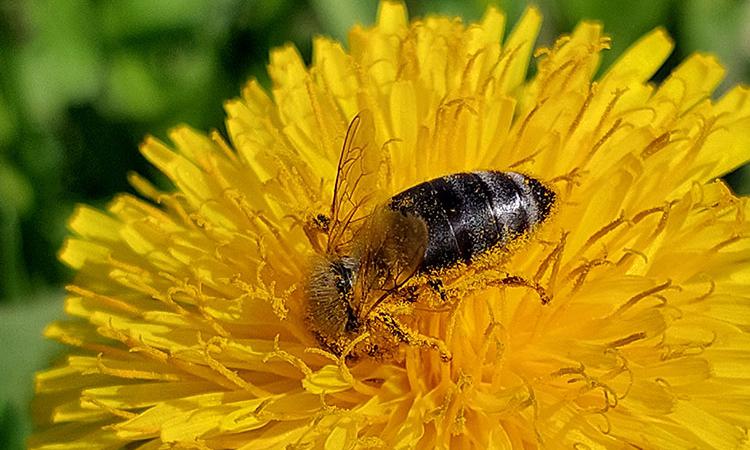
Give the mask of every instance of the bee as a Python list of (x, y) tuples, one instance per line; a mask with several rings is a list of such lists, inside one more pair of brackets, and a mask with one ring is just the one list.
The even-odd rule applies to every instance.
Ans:
[[(305, 230), (319, 253), (311, 265), (305, 291), (308, 325), (322, 347), (340, 356), (357, 357), (361, 353), (377, 358), (388, 358), (402, 343), (437, 350), (445, 362), (452, 358), (443, 340), (421, 334), (403, 321), (413, 314), (414, 304), (420, 302), (417, 292), (426, 285), (437, 291), (444, 302), (452, 301), (442, 288), (441, 271), (462, 264), (469, 265), (477, 258), (493, 249), (507, 250), (509, 246), (535, 229), (550, 216), (556, 197), (555, 192), (533, 177), (513, 172), (485, 171), (462, 172), (436, 178), (411, 187), (377, 204), (376, 195), (382, 161), (378, 150), (368, 146), (374, 134), (374, 124), (368, 111), (361, 111), (349, 124), (339, 158), (330, 215), (316, 214)], [(496, 285), (521, 285), (540, 289), (536, 284), (514, 275), (497, 280)], [(546, 295), (540, 294), (543, 304), (548, 300)]]

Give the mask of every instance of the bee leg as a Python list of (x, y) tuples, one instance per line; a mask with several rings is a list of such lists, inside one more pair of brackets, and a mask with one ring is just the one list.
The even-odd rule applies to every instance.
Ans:
[(452, 355), (444, 341), (432, 337), (426, 336), (411, 329), (402, 323), (393, 315), (386, 311), (381, 311), (375, 314), (375, 320), (379, 321), (386, 329), (388, 332), (402, 342), (408, 345), (413, 346), (432, 349), (438, 352), (442, 361), (446, 363), (452, 361)]
[(427, 285), (437, 293), (442, 301), (446, 302), (448, 298), (441, 279), (437, 278), (431, 278), (427, 280)]
[(503, 278), (495, 278), (487, 280), (484, 282), (486, 286), (503, 287), (526, 287), (536, 292), (540, 299), (542, 304), (545, 305), (549, 303), (551, 299), (544, 287), (537, 283), (518, 276), (509, 275)]
[(330, 219), (326, 216), (322, 214), (318, 214), (302, 223), (303, 231), (316, 252), (320, 253), (324, 253), (324, 246), (321, 242), (321, 237), (327, 235), (329, 228)]
[(303, 229), (308, 239), (314, 250), (318, 253), (323, 253), (324, 251), (323, 247), (320, 243), (320, 241), (317, 234), (312, 230), (306, 226)]

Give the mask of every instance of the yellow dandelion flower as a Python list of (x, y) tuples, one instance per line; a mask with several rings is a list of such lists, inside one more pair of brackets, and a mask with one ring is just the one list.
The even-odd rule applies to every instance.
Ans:
[[(750, 90), (738, 86), (714, 101), (711, 94), (724, 74), (712, 55), (693, 54), (658, 86), (648, 81), (669, 54), (673, 44), (662, 29), (646, 34), (595, 82), (599, 55), (609, 44), (599, 23), (583, 23), (549, 49), (537, 50), (538, 70), (529, 82), (525, 77), (542, 17), (529, 8), (502, 44), (505, 16), (491, 7), (479, 23), (466, 24), (445, 16), (409, 21), (403, 4), (383, 2), (376, 26), (352, 28), (347, 49), (327, 38), (316, 38), (309, 68), (291, 45), (271, 51), (269, 92), (250, 80), (239, 98), (226, 103), (229, 144), (217, 132), (207, 136), (183, 126), (170, 133), (171, 146), (149, 137), (140, 151), (174, 183), (174, 192), (161, 192), (136, 174), (130, 180), (143, 198), (120, 194), (104, 212), (81, 205), (69, 222), (72, 232), (59, 257), (79, 273), (66, 301), (67, 320), (49, 325), (45, 335), (73, 347), (64, 364), (36, 375), (38, 427), (29, 446), (44, 449), (177, 446), (205, 448), (736, 448), (747, 446), (750, 421), (750, 205), (716, 178), (750, 159)], [(350, 143), (378, 150), (385, 161), (373, 184), (390, 196), (437, 176), (481, 170), (516, 171), (543, 181), (556, 192), (555, 211), (519, 245), (491, 257), (493, 264), (440, 274), (446, 299), (412, 288), (412, 307), (390, 312), (431, 345), (399, 345), (388, 355), (366, 356), (359, 342), (346, 341), (343, 349), (321, 344), (311, 330), (305, 284), (325, 233), (340, 155), (353, 117), (361, 118), (362, 133), (350, 133)], [(496, 272), (527, 281), (527, 287), (485, 283)], [(362, 233), (354, 224), (346, 233)]]

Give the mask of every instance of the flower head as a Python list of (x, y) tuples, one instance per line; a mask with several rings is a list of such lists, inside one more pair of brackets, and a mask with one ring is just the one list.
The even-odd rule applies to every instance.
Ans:
[[(207, 136), (183, 126), (172, 131), (170, 146), (149, 137), (140, 151), (174, 183), (174, 191), (162, 192), (136, 174), (130, 181), (143, 198), (122, 194), (104, 211), (80, 206), (69, 223), (72, 232), (59, 257), (79, 273), (65, 303), (70, 319), (49, 325), (46, 335), (73, 347), (64, 364), (37, 375), (39, 431), (30, 443), (33, 448), (53, 448), (181, 445), (208, 448), (532, 448), (539, 447), (734, 448), (747, 443), (750, 420), (750, 232), (748, 199), (735, 197), (717, 177), (747, 161), (750, 144), (750, 90), (741, 86), (711, 100), (724, 71), (711, 55), (690, 56), (660, 86), (648, 82), (673, 48), (662, 29), (644, 36), (595, 82), (599, 53), (609, 46), (599, 24), (583, 23), (549, 49), (537, 50), (538, 71), (527, 81), (527, 68), (542, 18), (529, 8), (502, 44), (505, 17), (491, 8), (480, 23), (467, 24), (444, 16), (408, 22), (403, 4), (382, 2), (376, 26), (351, 30), (348, 51), (330, 39), (316, 38), (310, 68), (291, 45), (271, 51), (271, 92), (250, 80), (239, 98), (226, 103), (229, 144), (217, 132)], [(382, 152), (386, 166), (376, 183), (388, 196), (440, 175), (486, 169), (521, 172), (545, 181), (557, 192), (556, 209), (547, 222), (489, 268), (475, 270), (477, 285), (447, 274), (444, 281), (454, 298), (443, 311), (418, 298), (403, 319), (422, 334), (442, 341), (453, 358), (446, 363), (434, 349), (402, 344), (390, 358), (345, 358), (323, 349), (310, 330), (305, 284), (316, 248), (304, 229), (310, 217), (329, 212), (339, 158), (350, 120), (365, 110), (371, 118), (372, 131), (360, 138)], [(498, 271), (527, 280), (552, 299), (544, 305), (537, 290), (480, 283)]]

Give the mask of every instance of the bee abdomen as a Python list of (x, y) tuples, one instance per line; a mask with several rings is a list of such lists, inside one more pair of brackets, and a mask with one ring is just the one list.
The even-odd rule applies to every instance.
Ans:
[(417, 216), (425, 222), (428, 230), (428, 240), (423, 260), (420, 266), (421, 270), (446, 267), (461, 261), (468, 263), (474, 257), (496, 246), (506, 246), (516, 238), (528, 232), (548, 217), (555, 199), (555, 193), (536, 179), (513, 172), (479, 171), (467, 173), (459, 173), (437, 178), (420, 184), (391, 197), (389, 207), (404, 214)]

